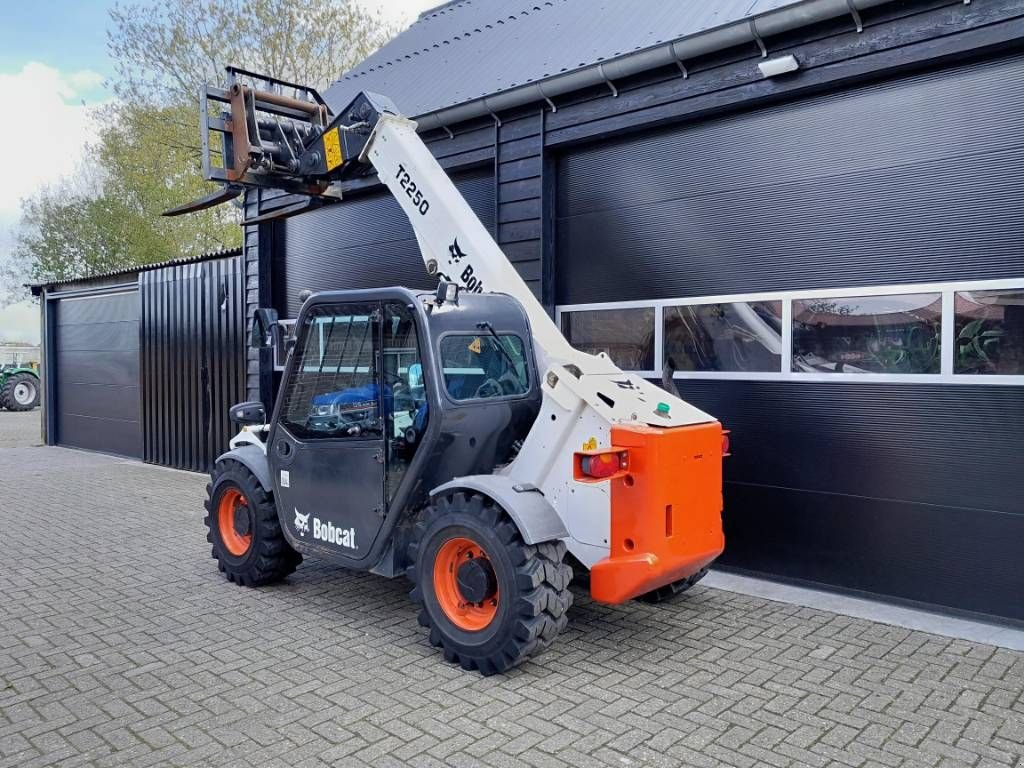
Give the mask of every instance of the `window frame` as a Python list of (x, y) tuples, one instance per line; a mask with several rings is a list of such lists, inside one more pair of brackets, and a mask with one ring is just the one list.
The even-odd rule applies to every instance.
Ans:
[[(955, 325), (954, 296), (960, 291), (1024, 290), (1024, 275), (1017, 279), (908, 283), (785, 291), (774, 291), (630, 301), (569, 304), (556, 306), (555, 318), (558, 328), (562, 328), (562, 315), (566, 313), (614, 309), (653, 308), (655, 312), (655, 371), (627, 371), (645, 377), (660, 377), (664, 362), (664, 311), (666, 307), (678, 306), (766, 301), (782, 301), (782, 339), (781, 370), (770, 372), (676, 371), (672, 377), (677, 380), (783, 381), (813, 383), (835, 382), (840, 383), (945, 384), (984, 386), (1024, 386), (1024, 374), (988, 374), (954, 373)], [(816, 373), (791, 371), (793, 344), (793, 300), (872, 297), (921, 293), (936, 293), (941, 295), (942, 311), (940, 372), (936, 374), (914, 373)]]

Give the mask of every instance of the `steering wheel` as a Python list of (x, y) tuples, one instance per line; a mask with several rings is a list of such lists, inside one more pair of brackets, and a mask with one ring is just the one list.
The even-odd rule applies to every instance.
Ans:
[(474, 395), (474, 398), (500, 397), (505, 395), (505, 391), (499, 381), (493, 378), (488, 378), (478, 387)]

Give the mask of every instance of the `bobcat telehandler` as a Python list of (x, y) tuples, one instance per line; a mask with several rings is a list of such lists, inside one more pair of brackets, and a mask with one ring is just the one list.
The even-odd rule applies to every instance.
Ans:
[[(728, 440), (716, 419), (645, 380), (619, 370), (605, 354), (588, 355), (571, 347), (417, 134), (416, 125), (384, 97), (364, 92), (336, 116), (313, 90), (229, 67), (229, 88), (206, 87), (201, 95), (205, 174), (225, 186), (217, 194), (167, 213), (174, 215), (215, 205), (254, 187), (286, 192), (276, 217), (289, 215), (337, 200), (337, 181), (374, 173), (392, 193), (412, 224), (428, 273), (440, 279), (436, 294), (393, 288), (312, 293), (304, 302), (287, 342), (274, 310), (259, 309), (253, 319), (253, 343), (288, 348), (283, 377), (269, 421), (262, 403), (239, 403), (230, 412), (242, 429), (212, 470), (206, 520), (213, 556), (230, 581), (254, 587), (290, 575), (306, 553), (387, 577), (407, 576), (430, 641), (448, 660), (487, 675), (502, 672), (547, 648), (566, 624), (573, 564), (588, 570), (591, 597), (606, 604), (671, 595), (694, 583), (722, 550), (722, 463)], [(207, 141), (220, 132), (222, 161)]]

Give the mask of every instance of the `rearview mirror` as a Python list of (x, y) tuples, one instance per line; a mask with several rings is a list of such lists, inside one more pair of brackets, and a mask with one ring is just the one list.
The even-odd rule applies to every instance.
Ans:
[(278, 312), (272, 308), (257, 308), (254, 313), (250, 335), (250, 346), (257, 349), (272, 348), (277, 346), (278, 335), (280, 331), (278, 323)]

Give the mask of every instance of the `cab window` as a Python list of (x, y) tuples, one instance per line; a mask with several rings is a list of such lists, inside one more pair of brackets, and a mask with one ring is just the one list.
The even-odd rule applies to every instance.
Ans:
[(381, 435), (382, 430), (381, 409), (375, 350), (379, 347), (378, 328), (379, 311), (372, 305), (345, 305), (316, 309), (307, 316), (300, 333), (292, 379), (287, 385), (282, 416), (285, 425), (298, 439), (337, 438), (362, 439)]
[(529, 392), (529, 384), (525, 345), (520, 337), (510, 334), (485, 334), (476, 335), (449, 334), (440, 341), (440, 354), (442, 371), (447, 392), (455, 401), (520, 396)]

